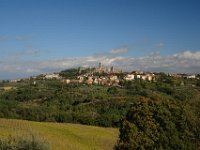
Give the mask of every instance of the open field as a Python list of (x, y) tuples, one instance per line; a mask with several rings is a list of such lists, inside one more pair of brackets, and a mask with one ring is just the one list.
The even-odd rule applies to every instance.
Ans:
[(11, 135), (21, 135), (25, 136), (28, 135), (33, 134), (47, 141), (48, 141), (51, 146), (52, 150), (106, 150), (113, 149), (118, 137), (118, 129), (112, 128), (106, 128), (90, 126), (83, 125), (77, 124), (72, 124), (64, 123), (66, 124), (56, 123), (49, 123), (37, 122), (21, 120), (9, 119), (0, 119), (0, 137), (5, 137)]

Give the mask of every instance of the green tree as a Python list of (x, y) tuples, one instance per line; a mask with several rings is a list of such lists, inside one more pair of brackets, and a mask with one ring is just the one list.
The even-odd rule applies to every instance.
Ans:
[(151, 150), (156, 149), (195, 149), (195, 144), (193, 141), (193, 134), (191, 130), (189, 130), (188, 126), (189, 122), (187, 120), (186, 115), (184, 109), (181, 104), (177, 105), (176, 101), (167, 99), (165, 101), (157, 100), (152, 100), (148, 98), (143, 97), (133, 106), (127, 114), (125, 119), (121, 121), (119, 140), (116, 146), (116, 150), (122, 150), (143, 149), (147, 149)]

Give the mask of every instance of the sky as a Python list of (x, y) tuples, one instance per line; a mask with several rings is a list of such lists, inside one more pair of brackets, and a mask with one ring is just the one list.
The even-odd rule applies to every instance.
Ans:
[(200, 73), (200, 0), (102, 0), (0, 0), (0, 79), (12, 79), (26, 77), (43, 73), (55, 72), (70, 68), (95, 66), (100, 62), (106, 66), (114, 66), (125, 71), (131, 71), (136, 70), (145, 71), (173, 73)]

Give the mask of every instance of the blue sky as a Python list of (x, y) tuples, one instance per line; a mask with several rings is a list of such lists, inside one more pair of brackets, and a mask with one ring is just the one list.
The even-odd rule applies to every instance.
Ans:
[(200, 63), (200, 8), (200, 1), (196, 0), (137, 0), (70, 0), (0, 0), (0, 58), (0, 79), (22, 77), (46, 72), (57, 71), (67, 68), (76, 67), (81, 65), (86, 66), (96, 65), (100, 61), (106, 65), (116, 65), (125, 70), (140, 70), (157, 71), (174, 72), (199, 73)]

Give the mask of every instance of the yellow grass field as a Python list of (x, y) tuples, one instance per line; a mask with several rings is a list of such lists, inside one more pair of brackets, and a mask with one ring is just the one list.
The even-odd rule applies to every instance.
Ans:
[(15, 87), (10, 86), (7, 86), (5, 87), (1, 87), (1, 89), (5, 90), (8, 91), (6, 90), (10, 90)]
[(82, 125), (78, 124), (62, 123), (50, 123), (38, 122), (21, 120), (9, 119), (0, 119), (0, 137), (7, 137), (11, 135), (16, 136), (14, 135), (19, 135), (24, 136), (32, 134), (36, 135), (36, 137), (39, 137), (47, 141), (50, 145), (52, 150), (112, 150), (117, 140), (118, 136), (118, 129), (112, 128), (106, 128), (90, 126)]

